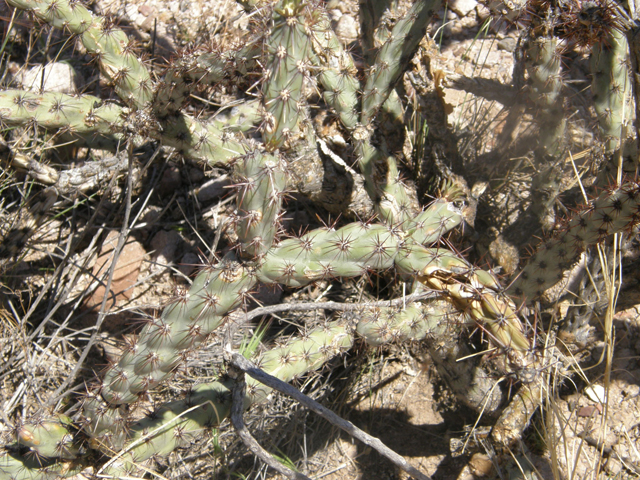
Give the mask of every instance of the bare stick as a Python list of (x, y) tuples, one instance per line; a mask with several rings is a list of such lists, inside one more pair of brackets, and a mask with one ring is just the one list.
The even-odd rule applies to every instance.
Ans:
[(266, 464), (283, 475), (293, 480), (312, 480), (304, 474), (294, 471), (279, 462), (257, 442), (251, 434), (244, 423), (243, 418), (244, 402), (246, 386), (244, 371), (239, 371), (235, 380), (232, 393), (231, 421), (238, 435), (245, 445), (259, 458)]
[(232, 365), (241, 370), (256, 380), (293, 398), (331, 423), (345, 431), (368, 446), (374, 449), (417, 480), (432, 480), (428, 476), (422, 473), (412, 466), (402, 457), (382, 443), (379, 439), (369, 435), (351, 423), (343, 419), (336, 414), (302, 393), (290, 385), (264, 372), (251, 362), (238, 353), (230, 354)]
[(427, 291), (393, 299), (374, 302), (348, 304), (337, 302), (312, 302), (302, 303), (282, 304), (257, 308), (245, 314), (245, 321), (248, 321), (259, 316), (286, 311), (304, 311), (324, 309), (330, 310), (351, 311), (356, 311), (374, 307), (387, 307), (411, 303), (416, 301), (435, 298), (439, 296), (439, 293), (435, 291)]

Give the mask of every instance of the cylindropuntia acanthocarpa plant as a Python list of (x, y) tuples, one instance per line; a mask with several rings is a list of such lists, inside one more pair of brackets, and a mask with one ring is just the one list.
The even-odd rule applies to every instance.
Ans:
[[(494, 410), (500, 402), (500, 393), (477, 364), (466, 377), (457, 373), (456, 359), (465, 352), (458, 333), (475, 324), (506, 359), (504, 371), (517, 374), (531, 362), (533, 346), (530, 333), (519, 320), (517, 304), (507, 296), (493, 273), (475, 267), (438, 241), (461, 222), (461, 210), (448, 199), (439, 199), (422, 211), (401, 179), (400, 166), (375, 128), (381, 111), (398, 105), (401, 97), (395, 93), (440, 2), (419, 0), (393, 25), (381, 30), (364, 69), (341, 44), (322, 5), (300, 0), (280, 1), (263, 17), (264, 31), (244, 46), (224, 52), (191, 50), (169, 66), (163, 78), (155, 83), (148, 67), (136, 55), (125, 34), (79, 4), (57, 1), (24, 2), (10, 0), (12, 5), (32, 12), (37, 18), (78, 37), (87, 51), (96, 56), (103, 75), (112, 83), (122, 102), (105, 102), (97, 97), (6, 90), (0, 94), (0, 115), (5, 125), (29, 125), (49, 131), (64, 129), (90, 143), (93, 136), (124, 142), (150, 138), (174, 149), (184, 157), (232, 169), (237, 199), (234, 217), (237, 247), (201, 271), (186, 290), (149, 321), (103, 374), (98, 385), (84, 400), (76, 418), (89, 447), (110, 457), (102, 472), (118, 477), (133, 474), (139, 463), (155, 455), (164, 455), (228, 415), (230, 379), (198, 385), (186, 399), (167, 402), (153, 416), (134, 420), (133, 407), (153, 389), (169, 380), (191, 351), (201, 346), (245, 301), (259, 282), (295, 288), (318, 282), (395, 271), (397, 277), (433, 291), (436, 300), (365, 309), (356, 324), (333, 322), (265, 352), (259, 360), (262, 369), (286, 381), (321, 367), (329, 358), (351, 347), (357, 334), (371, 345), (435, 337), (431, 350), (438, 366), (459, 395), (466, 389), (473, 392), (466, 402), (475, 408)], [(342, 160), (341, 168), (353, 175), (361, 175), (378, 220), (308, 230), (299, 236), (282, 237), (280, 223), (284, 193), (292, 190), (287, 164), (305, 159), (296, 155), (298, 142), (314, 145), (325, 140), (312, 121), (311, 86), (321, 92), (320, 106), (335, 115), (345, 144), (356, 160), (352, 167)], [(545, 267), (550, 262), (564, 269), (575, 259), (575, 251), (636, 222), (637, 186), (629, 183), (595, 201), (590, 211), (568, 222), (566, 236), (559, 235), (523, 272), (512, 288), (513, 296), (531, 299), (558, 277), (560, 269)], [(65, 463), (86, 458), (62, 423), (49, 422), (25, 426), (18, 432), (19, 449), (0, 459), (0, 472), (15, 478), (41, 478), (75, 471)], [(259, 76), (260, 95), (243, 102), (226, 117), (207, 121), (187, 115), (185, 105), (198, 83), (226, 83), (244, 68)], [(544, 38), (532, 38), (529, 49), (531, 83), (544, 117), (557, 105), (559, 68), (553, 34), (549, 31)], [(268, 389), (250, 381), (246, 405), (265, 399)], [(547, 154), (556, 149), (560, 121), (542, 143)], [(25, 448), (47, 459), (39, 468), (23, 458)], [(574, 252), (562, 251), (568, 237)]]

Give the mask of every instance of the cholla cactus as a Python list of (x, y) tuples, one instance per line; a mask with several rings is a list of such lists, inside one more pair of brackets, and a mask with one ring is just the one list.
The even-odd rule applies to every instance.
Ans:
[[(443, 375), (466, 403), (477, 409), (496, 410), (502, 395), (477, 363), (463, 375), (457, 375), (455, 361), (465, 350), (458, 335), (466, 328), (478, 327), (504, 357), (503, 372), (518, 375), (531, 363), (535, 346), (520, 319), (516, 301), (530, 301), (560, 278), (585, 246), (638, 223), (638, 185), (629, 182), (602, 195), (545, 244), (509, 288), (510, 298), (492, 272), (475, 267), (439, 240), (463, 222), (463, 213), (450, 197), (437, 200), (422, 211), (400, 178), (398, 163), (376, 136), (374, 124), (381, 110), (400, 105), (395, 90), (419, 46), (439, 0), (419, 0), (389, 29), (382, 30), (367, 68), (360, 72), (351, 54), (341, 46), (322, 7), (307, 0), (280, 0), (275, 4), (262, 35), (233, 50), (190, 51), (174, 62), (156, 83), (124, 33), (79, 4), (56, 0), (27, 1), (8, 0), (10, 4), (33, 13), (37, 18), (78, 37), (87, 51), (96, 56), (102, 73), (112, 83), (122, 103), (106, 103), (95, 97), (6, 90), (0, 93), (0, 120), (10, 126), (28, 125), (73, 134), (91, 145), (154, 139), (191, 159), (232, 169), (237, 199), (235, 214), (236, 248), (195, 276), (189, 289), (180, 293), (128, 343), (119, 359), (110, 364), (83, 402), (75, 424), (58, 419), (23, 425), (17, 432), (18, 444), (44, 460), (39, 466), (17, 454), (0, 457), (0, 472), (14, 479), (71, 475), (87, 456), (83, 449), (94, 449), (113, 457), (100, 472), (119, 477), (133, 475), (139, 463), (155, 455), (163, 455), (228, 416), (231, 380), (223, 376), (217, 381), (196, 386), (185, 399), (172, 401), (159, 408), (155, 415), (133, 421), (130, 409), (144, 394), (169, 380), (189, 352), (201, 346), (245, 300), (259, 282), (297, 288), (316, 282), (392, 271), (418, 289), (431, 290), (436, 298), (406, 305), (365, 309), (357, 322), (335, 321), (265, 351), (257, 360), (265, 371), (287, 382), (322, 366), (332, 357), (348, 350), (359, 337), (373, 347), (392, 341), (433, 340), (430, 349)], [(299, 142), (314, 145), (321, 134), (313, 129), (307, 101), (311, 86), (321, 90), (323, 100), (340, 121), (377, 216), (376, 220), (315, 229), (284, 239), (280, 223), (284, 196), (292, 188), (287, 163), (295, 161)], [(558, 102), (561, 92), (559, 52), (553, 24), (542, 34), (534, 28), (526, 50), (531, 94), (544, 122), (541, 144), (546, 155), (558, 154), (566, 121)], [(609, 78), (618, 86), (629, 72), (620, 68), (605, 70), (604, 64), (621, 66), (625, 47), (617, 32), (610, 34), (594, 52), (596, 105), (609, 152), (620, 147), (622, 139), (613, 135), (623, 123), (628, 91), (604, 98)], [(259, 96), (240, 105), (226, 117), (206, 122), (183, 113), (185, 104), (197, 84), (217, 84), (249, 71), (261, 75)], [(265, 400), (270, 390), (250, 381), (245, 406)]]

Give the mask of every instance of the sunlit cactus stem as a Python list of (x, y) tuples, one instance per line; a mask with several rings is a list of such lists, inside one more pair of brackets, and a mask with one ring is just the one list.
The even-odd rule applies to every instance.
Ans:
[(166, 307), (160, 317), (149, 322), (140, 333), (136, 344), (131, 346), (121, 357), (117, 364), (107, 371), (100, 392), (105, 401), (113, 405), (131, 403), (137, 399), (138, 395), (151, 389), (170, 376), (182, 360), (182, 353), (197, 346), (222, 323), (225, 315), (231, 310), (239, 306), (246, 294), (254, 285), (255, 279), (244, 266), (228, 258), (216, 266), (204, 269), (194, 280), (189, 291), (170, 305)]
[(240, 244), (241, 254), (250, 258), (259, 257), (265, 254), (271, 247), (278, 230), (278, 218), (281, 212), (282, 203), (286, 181), (284, 170), (284, 162), (275, 155), (255, 151), (240, 159), (236, 165), (235, 174), (238, 186), (237, 229)]
[(133, 47), (133, 43), (122, 30), (108, 25), (104, 18), (95, 16), (85, 6), (78, 2), (71, 2), (67, 0), (9, 0), (9, 4), (17, 8), (31, 12), (37, 17), (54, 27), (67, 30), (78, 37), (87, 51), (97, 56), (101, 71), (114, 86), (116, 92), (125, 103), (133, 107), (142, 108), (152, 99), (152, 87), (149, 72)]
[[(105, 472), (116, 477), (136, 472), (140, 463), (154, 455), (163, 455), (188, 442), (203, 431), (218, 425), (229, 415), (231, 395), (232, 380), (221, 380), (216, 382), (197, 385), (185, 399), (168, 403), (156, 411), (153, 415), (133, 424), (129, 430), (128, 442), (124, 448), (125, 453), (107, 464)], [(256, 361), (265, 372), (283, 381), (288, 382), (297, 377), (322, 367), (333, 357), (349, 349), (353, 343), (353, 335), (349, 332), (347, 327), (338, 323), (330, 323), (302, 335), (290, 338), (284, 345), (269, 350), (259, 357)], [(264, 401), (270, 393), (271, 389), (247, 377), (247, 395), (245, 401), (245, 407)]]
[(62, 418), (59, 420), (50, 420), (40, 421), (33, 424), (26, 424), (19, 428), (17, 432), (17, 439), (19, 443), (28, 447), (39, 456), (49, 458), (72, 459), (76, 458), (79, 453), (79, 448), (74, 442), (74, 437), (68, 428), (72, 420), (66, 418)]
[(36, 93), (20, 90), (4, 90), (0, 96), (0, 120), (4, 125), (17, 126), (31, 123), (45, 129), (62, 131), (74, 135), (109, 134), (120, 132), (124, 125), (127, 114), (125, 109), (112, 103), (107, 103), (92, 95), (73, 96), (60, 93)]
[(265, 113), (263, 125), (263, 135), (267, 149), (272, 151), (283, 146), (288, 139), (297, 132), (299, 119), (302, 113), (301, 105), (304, 101), (303, 90), (311, 63), (309, 58), (312, 54), (311, 43), (307, 30), (309, 20), (308, 8), (303, 0), (280, 0), (274, 7), (272, 32), (266, 43), (268, 57), (262, 94)]

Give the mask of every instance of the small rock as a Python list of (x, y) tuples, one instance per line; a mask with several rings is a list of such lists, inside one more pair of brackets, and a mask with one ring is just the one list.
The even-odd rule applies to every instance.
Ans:
[(347, 4), (348, 3), (341, 0), (331, 0), (327, 3), (326, 7), (328, 11), (330, 11), (336, 9), (341, 11), (341, 13), (347, 13), (349, 8)]
[(190, 169), (189, 170), (188, 177), (190, 182), (195, 183), (193, 184), (198, 183), (205, 178), (202, 169), (196, 168), (192, 168)]
[(596, 403), (605, 403), (606, 397), (606, 393), (604, 387), (600, 385), (592, 385), (584, 389), (584, 394), (591, 400)]
[(356, 20), (352, 16), (344, 14), (340, 17), (337, 23), (335, 30), (336, 34), (343, 44), (347, 45), (358, 39), (358, 28)]
[(163, 195), (171, 195), (182, 187), (182, 182), (180, 169), (175, 165), (169, 165), (165, 170), (162, 177), (160, 181), (159, 189), (159, 193)]
[(477, 8), (478, 4), (476, 0), (451, 0), (448, 4), (450, 9), (455, 12), (461, 17), (465, 17), (470, 13)]
[(623, 468), (623, 465), (621, 461), (613, 455), (607, 459), (605, 466), (607, 473), (614, 477), (618, 477)]
[(154, 8), (148, 5), (144, 4), (138, 7), (138, 12), (142, 15), (146, 17), (150, 15), (154, 12)]
[(479, 4), (476, 8), (476, 13), (479, 21), (483, 21), (490, 17), (491, 15), (491, 11), (486, 7), (483, 5)]
[(577, 413), (578, 417), (591, 417), (597, 415), (601, 413), (601, 408), (600, 404), (595, 406), (591, 405), (592, 406), (584, 406), (579, 409)]
[(219, 177), (209, 180), (196, 190), (196, 196), (199, 202), (206, 203), (230, 193), (230, 189), (228, 188), (231, 184), (231, 181), (227, 174)]
[[(133, 286), (137, 280), (145, 253), (144, 249), (141, 244), (130, 238), (123, 247), (117, 260), (106, 308), (108, 312), (114, 306), (119, 305), (131, 299), (133, 292)], [(120, 232), (111, 231), (103, 244), (99, 255), (93, 267), (93, 278), (103, 281), (85, 302), (86, 308), (94, 308), (100, 306), (105, 295), (106, 278), (113, 259), (113, 253), (118, 243)]]
[(515, 38), (508, 36), (503, 39), (499, 41), (497, 45), (499, 50), (503, 50), (508, 52), (512, 52), (515, 50), (517, 42)]
[(51, 92), (55, 92), (71, 94), (76, 92), (76, 83), (78, 75), (70, 64), (66, 62), (55, 62), (44, 65), (44, 83), (42, 83), (43, 77), (43, 66), (41, 65), (34, 67), (23, 73), (20, 81), (25, 88), (35, 91), (41, 91)]
[(478, 22), (474, 16), (466, 16), (468, 17), (464, 17), (460, 20), (462, 27), (466, 30), (470, 30), (475, 28), (478, 26)]
[(469, 465), (473, 473), (477, 477), (483, 477), (488, 476), (492, 473), (494, 469), (494, 465), (491, 459), (487, 454), (476, 453), (470, 458)]
[(446, 37), (456, 36), (461, 34), (464, 30), (462, 24), (460, 20), (453, 20), (455, 21), (448, 22), (445, 27), (444, 32)]
[(182, 239), (178, 233), (172, 230), (169, 231), (161, 230), (154, 235), (150, 245), (153, 251), (152, 260), (157, 264), (152, 266), (152, 270), (158, 271), (163, 269), (170, 264), (174, 263), (176, 251)]
[(191, 252), (187, 252), (182, 258), (177, 268), (183, 274), (188, 277), (192, 275), (196, 269), (200, 267), (202, 263), (199, 257), (195, 254)]
[(337, 23), (340, 18), (341, 18), (343, 14), (341, 10), (337, 9), (332, 9), (328, 11), (331, 21)]

